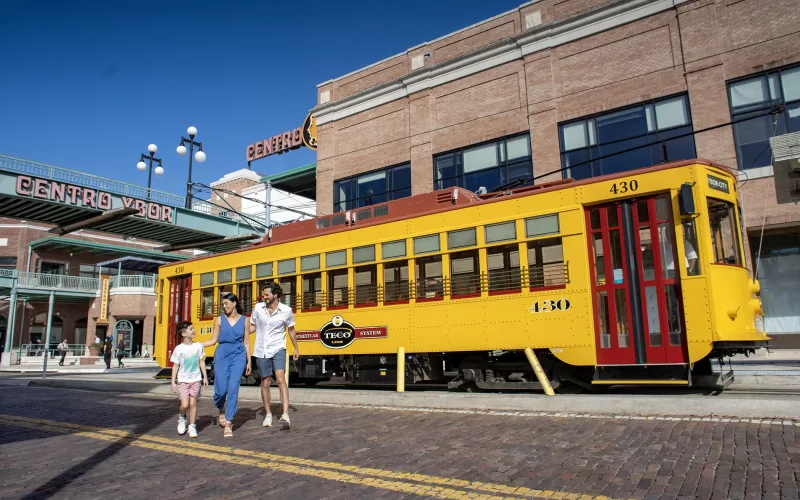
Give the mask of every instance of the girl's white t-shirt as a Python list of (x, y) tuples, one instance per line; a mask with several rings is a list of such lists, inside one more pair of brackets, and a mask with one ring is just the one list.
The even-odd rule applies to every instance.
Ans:
[(189, 345), (182, 343), (174, 348), (171, 358), (171, 362), (179, 365), (179, 369), (177, 378), (179, 383), (188, 383), (202, 381), (202, 374), (199, 364), (200, 360), (205, 358), (204, 348), (200, 342), (195, 342)]

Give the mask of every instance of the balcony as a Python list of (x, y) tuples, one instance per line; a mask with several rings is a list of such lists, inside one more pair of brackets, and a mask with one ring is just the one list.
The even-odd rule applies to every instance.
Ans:
[[(97, 296), (101, 289), (101, 279), (57, 274), (27, 272), (7, 269), (0, 269), (0, 288), (11, 289), (16, 281), (16, 288), (19, 292), (31, 294), (55, 292), (59, 295), (67, 295), (91, 298)], [(110, 277), (109, 288), (111, 294), (141, 294), (155, 295), (157, 278), (155, 275), (123, 275)]]
[(109, 287), (111, 290), (128, 289), (140, 289), (149, 292), (155, 293), (156, 282), (157, 280), (155, 275), (122, 275), (111, 277)]

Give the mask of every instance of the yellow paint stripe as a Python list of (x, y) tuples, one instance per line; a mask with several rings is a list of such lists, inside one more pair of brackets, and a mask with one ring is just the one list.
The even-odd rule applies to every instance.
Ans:
[[(159, 436), (142, 434), (138, 435), (129, 432), (106, 428), (9, 415), (0, 415), (0, 421), (15, 425), (19, 422), (66, 429), (70, 432), (77, 430), (92, 434), (98, 434), (143, 442), (150, 442), (161, 445), (174, 446), (215, 453), (225, 453), (250, 458), (258, 458), (276, 462), (281, 462), (319, 469), (332, 469), (336, 472), (343, 471), (350, 473), (375, 476), (385, 479), (394, 479), (447, 486), (510, 495), (543, 498), (557, 498), (563, 495), (575, 495), (575, 499), (581, 494), (571, 494), (546, 490), (539, 490), (493, 483), (485, 483), (412, 473), (407, 473), (322, 461), (266, 453), (237, 448), (200, 443), (179, 439), (172, 439)], [(582, 498), (595, 498), (585, 494)], [(472, 495), (472, 491), (460, 493)], [(603, 500), (615, 500), (603, 496)]]

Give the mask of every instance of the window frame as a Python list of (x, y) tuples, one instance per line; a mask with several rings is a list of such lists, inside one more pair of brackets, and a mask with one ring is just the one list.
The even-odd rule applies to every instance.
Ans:
[[(731, 122), (740, 119), (747, 115), (765, 111), (777, 105), (784, 105), (784, 112), (780, 116), (776, 135), (789, 132), (788, 112), (787, 107), (795, 105), (800, 109), (800, 97), (791, 101), (787, 102), (785, 98), (785, 90), (781, 76), (784, 71), (793, 70), (800, 70), (800, 64), (792, 64), (781, 67), (762, 71), (726, 81), (726, 91)], [(769, 75), (777, 75), (781, 94), (778, 100), (773, 101), (770, 91), (768, 103), (760, 107), (735, 113), (733, 105), (732, 86), (750, 80), (766, 78), (769, 93)], [(731, 125), (734, 141), (734, 147), (737, 160), (737, 166), (740, 171), (751, 170), (765, 167), (759, 165), (743, 167), (740, 153), (738, 124), (747, 123), (750, 119)], [(782, 121), (783, 127), (783, 132), (781, 132), (780, 125)], [(770, 160), (767, 167), (772, 163), (770, 154)], [(758, 115), (749, 118), (759, 118)]]
[[(683, 128), (688, 128), (690, 132), (694, 132), (691, 103), (688, 92), (681, 92), (673, 94), (584, 116), (566, 121), (557, 124), (558, 130), (559, 152), (562, 175), (563, 179), (572, 178), (579, 180), (607, 175), (643, 168), (663, 162), (663, 149), (668, 142), (676, 139), (668, 136), (669, 132)], [(652, 106), (655, 129), (651, 132), (647, 131), (643, 134), (614, 140), (603, 144), (599, 142), (599, 132), (597, 128), (597, 119), (609, 115), (639, 108), (645, 112), (645, 121), (647, 121), (647, 106)], [(650, 156), (649, 164), (615, 172), (604, 172), (601, 159), (604, 155), (599, 152), (601, 147), (636, 140), (643, 140), (644, 144), (635, 150), (647, 149)], [(677, 98), (683, 98), (688, 122), (682, 125), (662, 129), (658, 128), (658, 119), (656, 115), (656, 105)], [(564, 127), (584, 122), (585, 143), (584, 147), (566, 150), (563, 132)], [(578, 167), (588, 168), (590, 175), (586, 177), (573, 177), (571, 170), (574, 166), (565, 166), (564, 158), (566, 154), (579, 152), (588, 151), (588, 159), (580, 161)], [(594, 128), (595, 145), (590, 143), (589, 121)], [(694, 135), (690, 135), (694, 152), (692, 158), (697, 156), (697, 147)], [(652, 151), (655, 146), (659, 152), (659, 158), (654, 158)], [(681, 159), (669, 158), (669, 161), (678, 161)], [(667, 134), (666, 138), (661, 138), (661, 134)], [(597, 158), (592, 157), (595, 149)], [(599, 173), (595, 174), (595, 169), (599, 169)]]
[[(739, 267), (745, 267), (745, 261), (743, 251), (742, 231), (740, 224), (738, 211), (736, 209), (736, 204), (727, 200), (708, 196), (706, 199), (706, 221), (709, 225), (709, 234), (711, 241), (712, 265), (719, 265)], [(711, 210), (709, 206), (711, 202), (728, 205), (728, 214), (731, 219), (732, 227), (732, 235), (735, 246), (734, 250), (736, 259), (735, 263), (723, 262), (717, 262), (717, 246), (714, 236), (714, 229), (711, 220)]]
[[(333, 213), (343, 213), (347, 211), (356, 211), (363, 208), (411, 196), (411, 186), (413, 179), (411, 176), (411, 163), (408, 161), (357, 174), (352, 176), (337, 179), (333, 181)], [(358, 179), (372, 175), (383, 172), (384, 176), (385, 189), (384, 192), (386, 199), (383, 201), (361, 205), (359, 201), (366, 200), (367, 196), (363, 197), (353, 196), (354, 192), (357, 196), (358, 188)], [(407, 167), (409, 174), (409, 185), (406, 187), (395, 187), (395, 172)], [(343, 183), (347, 183), (348, 196), (343, 202), (340, 198), (340, 187)], [(342, 210), (340, 206), (343, 203), (346, 205)]]
[[(496, 169), (501, 183), (493, 187), (484, 186), (490, 192), (498, 187), (506, 185), (510, 182), (508, 172), (509, 167), (514, 167), (525, 164), (529, 164), (530, 181), (533, 181), (534, 173), (530, 130), (470, 145), (433, 155), (433, 191), (455, 187), (467, 189), (466, 176), (472, 173), (485, 172)], [(464, 152), (476, 148), (482, 147), (494, 143), (495, 145), (496, 165), (464, 174)], [(509, 162), (507, 142), (520, 137), (527, 137), (528, 143), (528, 156), (515, 158)], [(453, 155), (455, 173), (453, 177), (439, 178), (437, 166), (437, 160), (449, 155)], [(445, 182), (455, 178), (455, 183)]]

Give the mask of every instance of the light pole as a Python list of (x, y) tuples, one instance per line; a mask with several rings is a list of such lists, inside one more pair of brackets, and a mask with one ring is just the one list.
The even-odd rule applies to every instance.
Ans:
[[(177, 148), (177, 153), (182, 156), (186, 154), (187, 149), (186, 148), (185, 143), (189, 143), (189, 171), (187, 185), (185, 208), (191, 209), (192, 205), (192, 158), (196, 159), (200, 164), (206, 160), (206, 155), (203, 151), (202, 147), (202, 143), (193, 140), (197, 133), (197, 129), (193, 126), (191, 126), (187, 129), (187, 133), (189, 136), (189, 140), (182, 136), (180, 144)], [(194, 146), (198, 146), (198, 151), (193, 155)]]
[(164, 171), (161, 159), (155, 158), (155, 154), (157, 151), (157, 146), (154, 144), (149, 144), (148, 149), (150, 156), (141, 153), (140, 160), (137, 164), (137, 170), (143, 171), (148, 168), (144, 161), (145, 159), (149, 159), (148, 188), (147, 200), (150, 200), (150, 195), (153, 167), (153, 161), (157, 162), (158, 165), (155, 170), (157, 176), (163, 175)]

